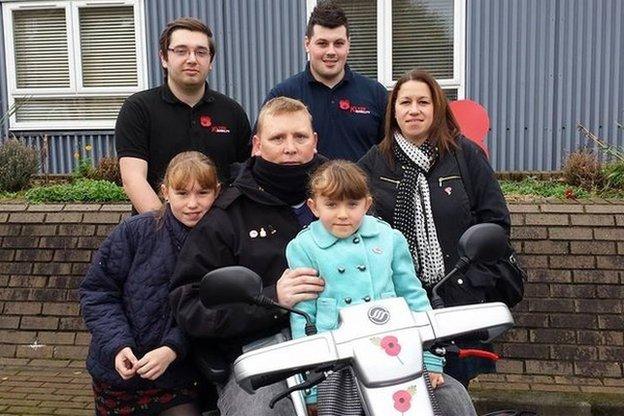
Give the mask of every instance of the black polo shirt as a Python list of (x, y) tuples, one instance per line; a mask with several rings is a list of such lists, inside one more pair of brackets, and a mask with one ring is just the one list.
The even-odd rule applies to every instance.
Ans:
[(269, 93), (265, 101), (278, 96), (285, 96), (301, 100), (307, 105), (313, 117), (314, 128), (318, 135), (318, 152), (331, 159), (343, 159), (357, 161), (374, 145), (380, 142), (384, 134), (384, 116), (388, 93), (384, 86), (378, 82), (352, 71), (346, 65), (344, 78), (334, 87), (330, 88), (314, 79), (308, 63), (305, 70), (293, 76), (274, 87)]
[(159, 185), (169, 162), (176, 154), (193, 149), (209, 156), (216, 164), (220, 179), (224, 183), (229, 182), (229, 164), (246, 160), (250, 154), (250, 126), (246, 113), (238, 103), (226, 96), (210, 89), (207, 84), (204, 96), (193, 108), (181, 101), (172, 93), (166, 83), (158, 87), (137, 93), (129, 97), (123, 105), (117, 119), (115, 131), (116, 150), (118, 157), (135, 157), (148, 161), (147, 180), (155, 191)]

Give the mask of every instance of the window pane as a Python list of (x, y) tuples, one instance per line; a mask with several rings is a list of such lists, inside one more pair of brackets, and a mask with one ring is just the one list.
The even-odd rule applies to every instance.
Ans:
[(15, 114), (17, 122), (34, 122), (43, 120), (50, 121), (83, 120), (113, 120), (117, 117), (119, 110), (126, 97), (76, 97), (74, 98), (16, 98), (15, 102), (18, 108)]
[(458, 90), (456, 89), (445, 89), (442, 91), (444, 91), (448, 100), (449, 101), (453, 101), (457, 100), (457, 96)]
[(453, 79), (453, 18), (454, 0), (393, 0), (392, 20), (393, 24), (393, 79), (397, 79), (404, 73), (414, 68), (424, 69), (432, 73), (436, 79)]
[(131, 86), (138, 86), (134, 18), (134, 10), (132, 6), (122, 7), (99, 7), (81, 8), (79, 12), (80, 20), (80, 33), (83, 83), (84, 87)]
[(351, 42), (348, 60), (349, 68), (377, 80), (377, 0), (340, 0), (336, 2), (344, 9), (349, 23), (350, 37)]
[(41, 10), (13, 10), (13, 31), (17, 88), (38, 88), (69, 87), (70, 85), (66, 22), (65, 17), (65, 9), (45, 9)]

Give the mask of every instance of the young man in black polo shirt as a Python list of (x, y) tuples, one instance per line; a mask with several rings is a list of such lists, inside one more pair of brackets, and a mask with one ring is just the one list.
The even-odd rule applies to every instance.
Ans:
[(338, 158), (356, 161), (383, 138), (383, 126), (385, 109), (387, 98), (387, 91), (382, 84), (350, 70), (346, 63), (350, 45), (348, 23), (344, 11), (334, 3), (325, 1), (319, 3), (312, 12), (306, 30), (305, 45), (306, 51), (309, 55), (309, 62), (304, 70), (279, 84), (270, 91), (265, 101), (278, 96), (285, 96), (298, 99), (305, 103), (313, 116), (314, 128), (319, 137), (318, 149), (321, 154), (332, 159)]
[(162, 205), (157, 195), (157, 190), (167, 165), (174, 156), (182, 151), (195, 150), (206, 154), (215, 162), (221, 182), (229, 181), (229, 165), (234, 162), (245, 161), (250, 155), (249, 141), (251, 133), (248, 118), (242, 107), (233, 100), (209, 88), (206, 79), (212, 67), (215, 49), (211, 30), (198, 19), (182, 18), (169, 23), (160, 36), (160, 56), (167, 82), (158, 87), (135, 94), (128, 98), (120, 110), (115, 130), (116, 146), (124, 188), (134, 207), (139, 213), (157, 209)]

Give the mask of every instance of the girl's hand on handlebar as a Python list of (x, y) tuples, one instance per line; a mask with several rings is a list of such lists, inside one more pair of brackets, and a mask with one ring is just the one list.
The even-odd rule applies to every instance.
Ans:
[(120, 351), (116, 354), (114, 362), (116, 371), (117, 371), (123, 380), (127, 380), (131, 378), (135, 375), (136, 371), (136, 364), (138, 361), (130, 347), (125, 347)]
[(429, 373), (429, 378), (433, 389), (434, 389), (444, 384), (444, 379), (442, 373)]
[(137, 362), (136, 366), (137, 370), (136, 371), (143, 379), (154, 380), (161, 376), (172, 362), (177, 358), (177, 353), (167, 346), (163, 346), (155, 349), (147, 353)]
[(302, 301), (318, 298), (318, 294), (324, 290), (324, 280), (318, 277), (316, 269), (308, 268), (297, 268), (295, 269), (286, 269), (276, 284), (277, 301), (282, 305), (291, 308), (296, 304)]

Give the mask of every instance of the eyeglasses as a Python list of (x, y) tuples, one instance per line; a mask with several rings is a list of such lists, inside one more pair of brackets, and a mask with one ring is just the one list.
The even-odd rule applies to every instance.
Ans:
[(193, 50), (187, 47), (183, 46), (179, 46), (172, 48), (167, 48), (167, 50), (172, 52), (178, 57), (182, 58), (186, 58), (190, 56), (192, 51), (197, 59), (205, 59), (210, 57), (210, 53), (209, 49), (203, 47), (199, 47)]

